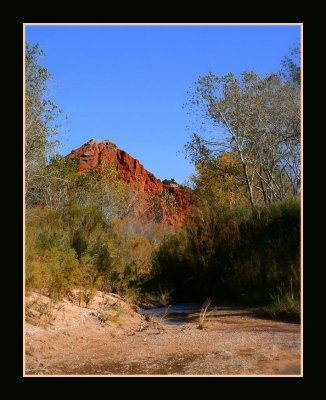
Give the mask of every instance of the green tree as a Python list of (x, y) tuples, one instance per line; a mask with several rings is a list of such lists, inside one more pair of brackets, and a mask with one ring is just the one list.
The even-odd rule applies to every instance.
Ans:
[(222, 152), (215, 158), (201, 165), (197, 165), (197, 173), (192, 176), (192, 181), (195, 187), (194, 194), (196, 197), (197, 206), (200, 207), (204, 204), (212, 205), (213, 204), (217, 207), (225, 208), (226, 207), (231, 208), (241, 206), (247, 207), (250, 206), (243, 183), (241, 167), (237, 157), (234, 153), (226, 152)]
[(38, 181), (42, 173), (42, 169), (46, 164), (50, 154), (55, 148), (58, 143), (57, 137), (58, 131), (57, 119), (61, 111), (58, 107), (51, 99), (48, 92), (48, 85), (50, 78), (50, 74), (48, 69), (41, 65), (40, 59), (44, 54), (39, 45), (31, 45), (26, 42), (25, 51), (25, 160), (26, 192), (28, 204), (30, 199), (29, 196), (35, 187), (39, 186)]
[(130, 214), (137, 213), (141, 207), (143, 202), (139, 189), (131, 184), (127, 185), (120, 178), (119, 172), (113, 163), (108, 164), (103, 159), (95, 169), (86, 171), (87, 173), (76, 176), (76, 186), (74, 192), (69, 195), (82, 207), (96, 206), (100, 210), (105, 221), (109, 222), (117, 218), (124, 218)]
[(51, 159), (48, 164), (38, 169), (37, 180), (29, 191), (29, 204), (41, 204), (44, 206), (57, 210), (62, 210), (69, 202), (71, 197), (71, 193), (74, 193), (74, 189), (76, 189), (76, 174), (78, 170), (78, 167), (76, 162), (58, 154), (50, 158)]
[(231, 73), (221, 77), (211, 73), (200, 78), (197, 83), (196, 91), (192, 99), (192, 104), (203, 109), (206, 117), (210, 120), (216, 132), (212, 138), (208, 138), (204, 135), (195, 133), (190, 142), (186, 146), (187, 153), (197, 165), (205, 165), (215, 159), (217, 155), (226, 150), (235, 154), (241, 166), (242, 172), (242, 181), (246, 188), (248, 199), (252, 207), (258, 206), (258, 198), (262, 196), (266, 205), (274, 201), (297, 195), (300, 190), (300, 95), (299, 86), (278, 74), (272, 74), (262, 77), (253, 72), (244, 72), (238, 77)]
[(164, 179), (162, 182), (163, 184), (168, 185), (173, 184), (177, 184), (177, 183), (174, 178), (170, 178), (172, 179)]
[(285, 79), (285, 81), (289, 82), (295, 85), (300, 86), (301, 80), (301, 58), (300, 47), (298, 43), (292, 48), (290, 50), (290, 54), (283, 59), (282, 62), (281, 76)]

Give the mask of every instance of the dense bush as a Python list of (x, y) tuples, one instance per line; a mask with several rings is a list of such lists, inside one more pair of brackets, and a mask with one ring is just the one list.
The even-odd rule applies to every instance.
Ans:
[(87, 299), (97, 289), (118, 293), (127, 298), (134, 301), (139, 291), (139, 285), (152, 271), (152, 254), (159, 246), (165, 236), (171, 231), (169, 227), (151, 222), (142, 222), (134, 218), (129, 218), (106, 221), (100, 208), (96, 206), (86, 206), (82, 207), (72, 200), (68, 205), (59, 211), (37, 208), (28, 209), (26, 215), (26, 290), (36, 289), (54, 299), (58, 299), (65, 295), (70, 295), (73, 289), (80, 289), (80, 303), (87, 303)]
[(155, 281), (169, 288), (175, 288), (176, 294), (182, 297), (195, 297), (200, 298), (209, 297), (231, 296), (248, 300), (257, 296), (262, 300), (267, 299), (269, 291), (281, 284), (288, 285), (292, 284), (294, 291), (298, 292), (300, 285), (300, 203), (295, 200), (274, 203), (269, 207), (258, 209), (226, 209), (200, 208), (189, 219), (184, 229), (164, 242), (154, 257), (154, 265)]
[(34, 288), (46, 293), (56, 300), (65, 294), (79, 281), (79, 273), (77, 255), (75, 251), (71, 246), (68, 237), (63, 229), (64, 225), (57, 213), (51, 210), (39, 210), (37, 209), (27, 214), (26, 228), (26, 283), (27, 289)]
[(300, 295), (293, 292), (292, 288), (288, 289), (284, 289), (284, 285), (280, 285), (274, 292), (270, 294), (270, 302), (267, 306), (261, 307), (258, 311), (258, 315), (264, 318), (281, 320), (295, 322), (300, 324), (301, 315), (300, 310), (301, 306), (300, 301)]

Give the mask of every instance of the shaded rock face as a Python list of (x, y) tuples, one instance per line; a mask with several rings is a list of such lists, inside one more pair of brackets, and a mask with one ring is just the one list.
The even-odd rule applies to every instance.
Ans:
[(176, 205), (178, 211), (171, 215), (164, 215), (163, 220), (170, 223), (170, 224), (179, 226), (182, 225), (188, 212), (189, 212), (191, 206), (193, 202), (192, 199), (191, 190), (176, 186), (175, 183), (171, 185), (163, 185), (164, 189), (174, 196)]
[(185, 219), (186, 214), (191, 204), (191, 192), (174, 184), (168, 185), (163, 185), (161, 181), (153, 174), (147, 170), (134, 158), (124, 151), (119, 149), (116, 145), (108, 140), (101, 141), (92, 139), (79, 148), (71, 152), (67, 157), (79, 161), (79, 169), (80, 173), (85, 173), (90, 169), (96, 168), (101, 161), (114, 164), (118, 170), (121, 178), (127, 183), (136, 182), (139, 186), (140, 192), (148, 192), (155, 195), (159, 193), (164, 189), (175, 197), (175, 201), (176, 209), (174, 213), (163, 211), (163, 222), (167, 222), (173, 225), (182, 225)]

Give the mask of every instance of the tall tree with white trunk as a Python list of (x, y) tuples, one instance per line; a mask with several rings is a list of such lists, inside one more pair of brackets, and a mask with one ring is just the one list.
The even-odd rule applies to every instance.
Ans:
[(283, 72), (278, 74), (272, 74), (262, 77), (253, 72), (244, 72), (238, 77), (230, 73), (221, 77), (211, 73), (200, 78), (197, 83), (196, 90), (191, 100), (191, 104), (202, 109), (205, 117), (211, 121), (213, 130), (211, 137), (197, 133), (193, 134), (191, 141), (186, 145), (186, 151), (196, 164), (202, 166), (209, 165), (210, 161), (223, 152), (228, 151), (237, 156), (242, 168), (242, 182), (245, 187), (250, 204), (253, 208), (262, 203), (267, 205), (278, 199), (282, 199), (295, 196), (300, 192), (300, 114), (300, 77), (294, 63), (287, 60), (284, 64)]

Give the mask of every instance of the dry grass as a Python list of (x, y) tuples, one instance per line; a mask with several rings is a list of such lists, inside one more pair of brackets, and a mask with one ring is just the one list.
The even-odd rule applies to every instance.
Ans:
[(168, 306), (162, 314), (153, 316), (151, 315), (145, 315), (143, 321), (141, 322), (141, 326), (140, 331), (142, 331), (148, 329), (155, 329), (159, 331), (160, 334), (164, 331), (164, 324), (168, 314), (171, 306)]
[(275, 292), (270, 295), (271, 301), (269, 305), (262, 307), (258, 311), (258, 316), (264, 318), (288, 321), (293, 322), (300, 323), (301, 317), (301, 311), (300, 296), (292, 291), (292, 286), (292, 281), (290, 290), (286, 290), (284, 286), (279, 286)]
[(203, 329), (206, 327), (207, 321), (207, 316), (212, 312), (210, 311), (209, 313), (208, 309), (211, 304), (211, 299), (207, 298), (204, 303), (200, 312), (199, 316), (198, 329)]
[(118, 304), (118, 300), (113, 303), (111, 303), (110, 299), (106, 297), (104, 293), (102, 295), (102, 299), (98, 307), (93, 311), (90, 314), (100, 321), (101, 325), (104, 325), (110, 322), (114, 324), (120, 324), (120, 319), (123, 315), (125, 312), (123, 308)]
[(62, 310), (64, 306), (63, 304), (57, 303), (50, 299), (45, 300), (42, 296), (38, 296), (34, 298), (33, 297), (32, 301), (26, 302), (26, 321), (33, 325), (45, 327), (55, 321), (60, 310)]
[(160, 288), (157, 294), (157, 298), (160, 304), (162, 304), (164, 307), (169, 308), (171, 303), (171, 296), (174, 290), (172, 289), (173, 290), (164, 289)]

